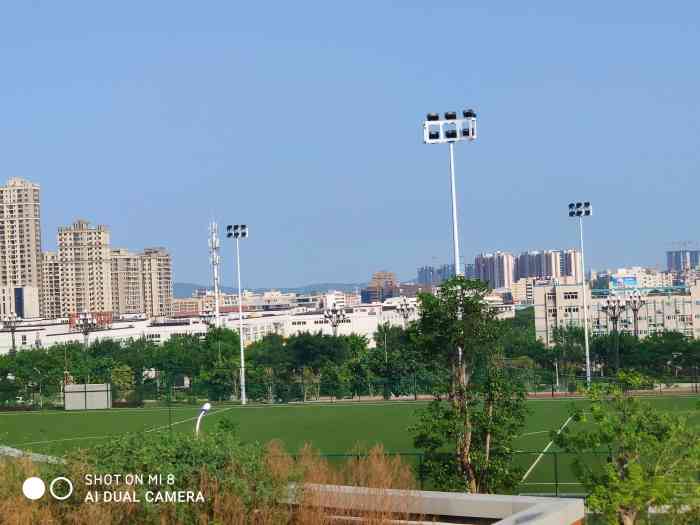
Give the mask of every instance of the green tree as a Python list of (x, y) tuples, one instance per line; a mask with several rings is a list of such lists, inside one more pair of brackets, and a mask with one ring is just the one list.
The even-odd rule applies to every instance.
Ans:
[(650, 507), (668, 507), (670, 511), (682, 514), (696, 506), (700, 497), (700, 487), (697, 482), (697, 473), (700, 469), (700, 434), (687, 417), (658, 410), (647, 402), (629, 395), (626, 391), (642, 386), (647, 380), (635, 373), (621, 373), (618, 377), (620, 385), (594, 386), (588, 393), (590, 404), (573, 412), (574, 426), (568, 426), (558, 435), (553, 435), (554, 442), (565, 451), (574, 454), (575, 473), (589, 494), (587, 504), (590, 509), (603, 515), (608, 524), (633, 525), (643, 519)]
[(441, 451), (452, 451), (452, 467), (450, 475), (435, 474), (440, 468), (438, 461), (434, 462), (433, 478), (453, 488), (475, 493), (511, 485), (512, 473), (503, 468), (512, 449), (509, 444), (522, 427), (524, 415), (524, 389), (518, 383), (502, 376), (505, 372), (499, 347), (497, 314), (484, 299), (490, 289), (483, 283), (457, 276), (443, 283), (436, 295), (424, 294), (419, 295), (421, 316), (417, 326), (422, 336), (424, 359), (431, 359), (439, 366), (450, 371), (451, 383), (448, 404), (438, 398), (420, 416), (419, 422), (412, 429), (416, 446), (435, 456)]
[(127, 393), (132, 391), (134, 387), (134, 376), (133, 371), (127, 364), (120, 364), (112, 369), (111, 374), (111, 383), (116, 392), (118, 399), (125, 400)]

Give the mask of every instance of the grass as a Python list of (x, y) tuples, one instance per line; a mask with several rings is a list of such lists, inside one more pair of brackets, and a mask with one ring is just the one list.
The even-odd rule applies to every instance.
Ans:
[[(217, 419), (229, 419), (238, 423), (243, 440), (266, 442), (275, 439), (281, 440), (289, 451), (296, 452), (307, 442), (324, 454), (341, 454), (351, 452), (358, 443), (369, 447), (381, 443), (387, 452), (416, 453), (407, 427), (415, 421), (415, 411), (426, 404), (422, 402), (389, 402), (385, 403), (344, 404), (340, 403), (241, 407), (236, 405), (216, 405), (203, 422), (204, 430)], [(113, 435), (129, 432), (167, 431), (170, 418), (175, 432), (192, 432), (198, 411), (196, 407), (178, 407), (169, 412), (168, 408), (115, 409), (106, 411), (78, 412), (49, 411), (24, 413), (0, 413), (0, 444), (40, 453), (59, 455), (71, 449), (88, 447)], [(516, 442), (517, 449), (523, 451), (516, 460), (526, 471), (530, 468), (551, 440), (550, 431), (559, 429), (568, 418), (572, 404), (585, 400), (529, 400), (530, 413), (526, 428)], [(571, 458), (552, 445), (536, 464), (523, 483), (521, 490), (528, 493), (555, 493), (557, 480), (559, 493), (580, 493), (571, 468)], [(648, 399), (658, 408), (673, 411), (690, 411), (697, 407), (699, 397), (661, 397)]]

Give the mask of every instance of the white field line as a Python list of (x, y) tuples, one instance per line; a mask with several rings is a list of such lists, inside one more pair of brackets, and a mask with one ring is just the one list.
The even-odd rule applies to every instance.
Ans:
[[(68, 438), (20, 443), (13, 446), (21, 446), (43, 444), (47, 444), (68, 441), (94, 439), (105, 439), (115, 437), (119, 437), (125, 434), (110, 434), (112, 435), (92, 436), (88, 436)], [(172, 423), (173, 426), (191, 421), (196, 420), (198, 416), (193, 417), (177, 421)], [(169, 424), (146, 430), (143, 432), (148, 433), (169, 428)], [(224, 412), (235, 407), (228, 407), (223, 409), (213, 411), (208, 415), (210, 416)]]
[[(522, 478), (521, 483), (525, 482), (526, 480), (545, 454), (553, 444), (553, 439), (546, 446), (530, 467)], [(561, 434), (561, 433), (570, 422), (574, 418), (571, 415), (564, 423), (561, 427), (557, 432), (557, 435)]]
[[(168, 424), (153, 428), (145, 431), (145, 433), (156, 432), (160, 430), (166, 429), (176, 425), (196, 420), (198, 418), (199, 414), (193, 417), (174, 422), (173, 421), (172, 425)], [(237, 407), (236, 406), (229, 407), (211, 412), (208, 416), (210, 417), (214, 415), (222, 413), (230, 410)]]
[(543, 431), (538, 431), (526, 433), (520, 435), (517, 437), (524, 437), (528, 436), (541, 434), (550, 432), (550, 430), (541, 430)]
[[(525, 485), (555, 485), (555, 483), (553, 482), (527, 482), (529, 483), (525, 483)], [(558, 485), (564, 485), (577, 486), (582, 485), (581, 483), (573, 482), (559, 482)]]
[[(0, 417), (19, 416), (38, 416), (61, 415), (77, 415), (90, 413), (91, 414), (109, 414), (110, 416), (121, 413), (156, 413), (169, 410), (166, 406), (162, 408), (120, 408), (93, 410), (72, 410), (68, 411), (62, 410), (30, 411), (4, 412), (0, 412)], [(199, 410), (198, 406), (190, 406), (186, 407), (173, 407), (171, 411), (195, 410)]]
[(21, 443), (14, 445), (16, 447), (29, 445), (46, 444), (54, 443), (59, 442), (79, 440), (96, 439), (104, 439), (116, 436), (114, 435), (104, 435), (100, 436), (87, 436), (79, 437), (65, 438), (50, 440), (27, 442)]

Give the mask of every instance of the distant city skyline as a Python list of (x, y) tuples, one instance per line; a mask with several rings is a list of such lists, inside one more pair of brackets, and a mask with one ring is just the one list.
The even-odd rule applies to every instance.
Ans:
[[(78, 218), (110, 227), (112, 246), (166, 246), (172, 255), (174, 281), (209, 283), (207, 228), (209, 221), (249, 224), (251, 235), (241, 250), (243, 287), (293, 287), (315, 282), (365, 282), (375, 271), (389, 269), (405, 280), (420, 266), (452, 262), (447, 147), (422, 145), (421, 123), (427, 112), (474, 108), (479, 116), (479, 140), (455, 147), (462, 263), (470, 263), (478, 253), (505, 250), (517, 253), (536, 247), (577, 247), (576, 224), (565, 215), (569, 201), (591, 199), (597, 214), (585, 223), (586, 267), (596, 269), (637, 265), (664, 267), (672, 241), (697, 240), (693, 214), (700, 189), (698, 141), (700, 75), (696, 55), (700, 37), (688, 24), (700, 16), (700, 6), (689, 3), (661, 7), (630, 2), (573, 4), (543, 1), (535, 9), (520, 3), (435, 7), (410, 2), (400, 7), (367, 2), (340, 5), (317, 2), (266, 5), (214, 3), (206, 7), (157, 1), (141, 5), (19, 3), (6, 6), (0, 23), (3, 75), (0, 98), (3, 180), (18, 176), (41, 185), (43, 250), (54, 251), (56, 228)], [(232, 245), (222, 242), (222, 285), (234, 283)], [(453, 42), (432, 39), (428, 29), (447, 25), (457, 26)]]

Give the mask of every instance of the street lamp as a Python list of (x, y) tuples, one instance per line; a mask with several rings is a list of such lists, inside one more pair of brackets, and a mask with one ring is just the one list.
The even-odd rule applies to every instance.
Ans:
[(84, 338), (84, 349), (87, 351), (89, 347), (89, 334), (97, 329), (97, 322), (90, 312), (84, 311), (79, 313), (76, 322), (76, 326), (81, 333), (83, 334)]
[(16, 342), (15, 333), (20, 322), (21, 324), (22, 318), (13, 313), (7, 315), (2, 319), (3, 327), (3, 331), (11, 333), (11, 347), (10, 354), (12, 355), (16, 354)]
[(476, 137), (476, 114), (472, 109), (462, 111), (462, 118), (458, 118), (457, 112), (451, 111), (444, 113), (443, 120), (438, 113), (429, 113), (423, 123), (423, 138), (425, 144), (449, 144), (449, 160), (451, 187), (452, 213), (452, 227), (455, 275), (463, 275), (460, 264), (459, 241), (456, 189), (454, 163), (454, 143), (461, 141), (474, 141)]
[(347, 319), (347, 316), (342, 308), (337, 308), (334, 302), (332, 307), (324, 311), (324, 318), (329, 321), (333, 329), (333, 335), (337, 337), (338, 327), (339, 324)]
[(585, 273), (584, 249), (583, 238), (583, 217), (588, 217), (592, 215), (592, 207), (590, 201), (583, 202), (570, 203), (568, 207), (568, 216), (572, 218), (578, 218), (579, 225), (581, 260), (581, 291), (583, 298), (584, 328), (584, 339), (586, 363), (586, 374), (587, 386), (591, 386), (591, 367), (590, 362), (589, 339), (587, 300)]
[(41, 372), (38, 368), (34, 367), (33, 366), (33, 370), (37, 372), (39, 389), (39, 402), (40, 408), (44, 409), (43, 408), (43, 402), (42, 391)]
[(247, 401), (245, 379), (245, 362), (243, 336), (243, 321), (242, 298), (240, 262), (240, 247), (239, 240), (244, 239), (248, 237), (248, 228), (246, 224), (227, 225), (227, 238), (231, 238), (235, 239), (236, 247), (236, 259), (237, 281), (238, 293), (239, 315), (239, 335), (240, 357), (240, 373), (241, 395), (241, 404), (246, 405)]
[(602, 308), (613, 325), (613, 335), (615, 339), (615, 367), (616, 373), (620, 368), (619, 341), (619, 335), (618, 326), (619, 320), (627, 305), (626, 301), (616, 296), (609, 296), (605, 301)]
[(197, 437), (198, 437), (202, 418), (211, 410), (211, 405), (208, 401), (201, 407), (199, 415), (196, 422), (195, 435)]
[(397, 311), (401, 316), (403, 320), (403, 328), (406, 329), (407, 323), (410, 316), (415, 310), (415, 307), (409, 303), (406, 297), (403, 297), (397, 307)]
[(634, 330), (634, 334), (635, 338), (639, 339), (639, 329), (638, 324), (639, 316), (639, 312), (646, 303), (647, 302), (643, 299), (639, 290), (635, 290), (632, 294), (628, 301), (628, 305), (633, 312)]

